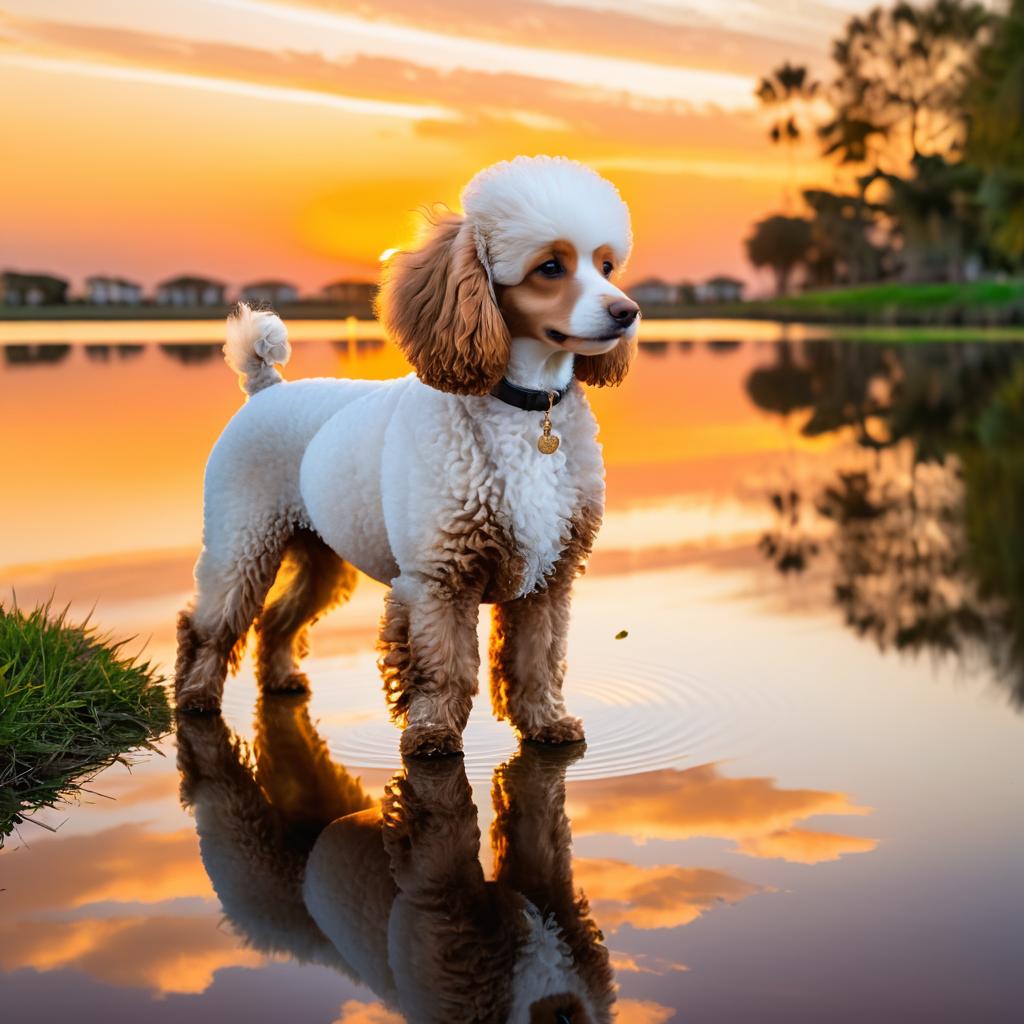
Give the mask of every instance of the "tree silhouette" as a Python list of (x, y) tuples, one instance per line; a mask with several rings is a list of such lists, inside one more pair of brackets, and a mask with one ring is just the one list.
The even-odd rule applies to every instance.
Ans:
[(811, 79), (806, 66), (791, 64), (788, 60), (760, 80), (755, 93), (762, 106), (772, 114), (769, 137), (774, 144), (786, 144), (789, 168), (788, 180), (784, 200), (787, 211), (791, 205), (794, 173), (794, 149), (804, 136), (803, 122), (809, 115), (809, 109), (819, 90), (821, 84)]
[(995, 21), (991, 41), (978, 52), (974, 73), (967, 85), (964, 101), (970, 122), (966, 154), (987, 174), (980, 193), (985, 215), (984, 222), (996, 247), (1011, 260), (1020, 260), (1024, 255), (1024, 0), (1013, 0), (1005, 18)]
[(814, 99), (820, 87), (819, 83), (810, 79), (807, 67), (786, 62), (761, 79), (755, 94), (763, 106), (777, 114), (768, 134), (774, 143), (795, 143), (803, 137), (800, 122), (802, 109)]
[(753, 234), (746, 242), (749, 259), (755, 267), (770, 267), (775, 276), (776, 295), (781, 296), (787, 295), (790, 278), (793, 271), (805, 257), (811, 245), (811, 222), (804, 218), (776, 215), (756, 223)]
[(761, 537), (759, 548), (782, 574), (802, 573), (816, 557), (826, 558), (832, 576), (833, 598), (851, 629), (880, 647), (918, 654), (930, 651), (968, 659), (986, 658), (1017, 704), (1024, 708), (1024, 535), (1019, 528), (1024, 510), (1024, 345), (990, 343), (898, 346), (816, 343), (778, 344), (774, 363), (751, 371), (746, 390), (758, 407), (788, 416), (804, 411), (803, 435), (849, 432), (870, 454), (851, 452), (846, 465), (799, 486), (788, 478), (767, 492), (777, 523)]
[(864, 16), (851, 18), (843, 36), (833, 44), (833, 58), (837, 71), (829, 90), (835, 117), (819, 130), (825, 155), (835, 155), (841, 163), (864, 164), (899, 174), (915, 157), (955, 151), (963, 141), (965, 126), (960, 98), (975, 54), (992, 17), (982, 4), (960, 0), (935, 0), (924, 7), (900, 2), (889, 8), (876, 7)]
[(815, 286), (824, 286), (842, 283), (856, 284), (877, 280), (881, 275), (887, 250), (870, 239), (874, 226), (875, 206), (867, 202), (862, 195), (852, 195), (817, 189), (803, 191), (803, 198), (813, 214), (811, 247), (806, 261), (809, 282)]

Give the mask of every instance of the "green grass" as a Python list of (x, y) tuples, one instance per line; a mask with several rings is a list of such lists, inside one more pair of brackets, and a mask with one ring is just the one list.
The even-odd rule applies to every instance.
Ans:
[(933, 283), (911, 284), (895, 282), (809, 292), (776, 301), (770, 304), (796, 308), (813, 308), (843, 310), (870, 310), (882, 307), (895, 307), (907, 309), (927, 309), (937, 307), (979, 308), (1004, 306), (1024, 300), (1024, 280), (982, 281), (956, 283)]
[(794, 321), (815, 324), (923, 328), (948, 330), (989, 328), (1010, 331), (1016, 339), (1024, 333), (1024, 278), (1001, 281), (992, 280), (954, 283), (911, 283), (889, 282), (812, 291), (777, 299), (757, 299), (741, 303), (714, 305), (645, 306), (644, 315), (649, 321), (664, 318), (699, 319), (761, 319), (784, 322)]
[(89, 778), (136, 747), (149, 745), (169, 729), (171, 716), (166, 694), (150, 663), (122, 655), (123, 643), (114, 643), (87, 624), (69, 624), (66, 611), (53, 615), (49, 604), (28, 612), (0, 605), (0, 841), (37, 809), (49, 807), (74, 795)]
[(744, 316), (761, 315), (769, 318), (812, 322), (941, 327), (1015, 327), (1019, 332), (1024, 322), (1024, 280), (910, 284), (894, 282), (807, 292), (783, 298), (747, 303)]

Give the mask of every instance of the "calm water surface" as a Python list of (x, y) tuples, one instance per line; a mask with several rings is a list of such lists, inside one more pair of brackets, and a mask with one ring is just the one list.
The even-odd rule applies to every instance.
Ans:
[[(259, 702), (249, 662), (227, 686), (224, 720), (191, 720), (154, 755), (94, 778), (81, 803), (39, 816), (56, 834), (27, 822), (0, 853), (0, 1004), (4, 1021), (268, 1021), (393, 1024), (413, 1005), (422, 1019), (474, 1020), (469, 1012), (427, 1010), (443, 988), (457, 1000), (506, 983), (513, 968), (504, 951), (516, 923), (494, 893), (516, 890), (555, 914), (577, 960), (599, 965), (607, 946), (615, 981), (588, 974), (625, 1024), (749, 1021), (1018, 1021), (1024, 1018), (1020, 957), (1024, 942), (1024, 820), (1020, 793), (1024, 684), (1024, 346), (1012, 343), (854, 344), (754, 324), (651, 324), (635, 368), (621, 390), (591, 392), (608, 464), (608, 512), (588, 573), (577, 586), (566, 693), (589, 730), (585, 755), (519, 751), (510, 730), (490, 718), (485, 681), (466, 735), (466, 760), (402, 769), (374, 666), (373, 642), (384, 590), (367, 580), (313, 631), (312, 698)], [(51, 595), (120, 635), (135, 635), (160, 665), (173, 664), (175, 611), (187, 600), (200, 534), (202, 465), (211, 444), (241, 399), (205, 324), (0, 325), (3, 511), (0, 580), (24, 605)], [(407, 371), (399, 355), (359, 324), (297, 324), (290, 376), (393, 376)], [(324, 854), (306, 873), (306, 853), (325, 826)], [(460, 950), (432, 963), (421, 951)]]

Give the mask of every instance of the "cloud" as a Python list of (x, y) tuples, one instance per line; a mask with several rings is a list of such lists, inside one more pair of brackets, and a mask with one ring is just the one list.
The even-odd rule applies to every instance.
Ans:
[[(229, 966), (256, 966), (264, 961), (259, 954), (243, 948), (230, 932), (220, 927), (221, 914), (199, 857), (197, 839), (191, 828), (169, 833), (152, 832), (145, 825), (129, 824), (87, 835), (42, 840), (4, 855), (3, 917), (0, 926), (0, 967), (5, 971), (27, 968), (43, 971), (74, 967), (106, 983), (150, 989), (160, 993), (196, 993), (206, 989), (218, 969)], [(112, 914), (108, 906), (88, 912), (95, 904), (131, 904)], [(192, 903), (178, 914), (170, 909), (181, 899)], [(161, 904), (166, 906), (141, 913), (137, 906)]]
[(797, 829), (776, 831), (763, 836), (749, 836), (738, 841), (737, 849), (746, 855), (763, 858), (777, 858), (792, 862), (807, 864), (838, 860), (843, 854), (869, 852), (877, 847), (877, 840), (867, 838)]
[(365, 1003), (350, 999), (341, 1006), (340, 1013), (334, 1024), (403, 1024), (405, 1018), (387, 1009), (381, 1002)]
[(574, 881), (587, 895), (595, 918), (607, 932), (613, 932), (624, 924), (640, 929), (673, 928), (689, 924), (718, 903), (737, 903), (761, 889), (724, 872), (699, 868), (686, 868), (673, 865), (641, 866), (614, 859), (582, 859), (574, 860)]
[(685, 972), (690, 969), (683, 964), (649, 956), (645, 954), (631, 954), (618, 951), (610, 950), (610, 961), (613, 968), (616, 972), (647, 974), (658, 976), (677, 972)]
[(657, 1002), (645, 1000), (623, 999), (616, 1003), (616, 1024), (663, 1024), (675, 1016), (676, 1011)]
[(53, 910), (67, 911), (102, 901), (153, 903), (187, 897), (212, 899), (214, 894), (201, 861), (195, 832), (190, 828), (165, 833), (152, 831), (144, 824), (132, 823), (90, 834), (34, 842), (31, 849), (22, 848), (4, 856), (4, 884), (8, 891), (3, 894), (3, 914), (6, 921)]
[(807, 789), (781, 789), (772, 778), (726, 778), (714, 763), (683, 771), (668, 769), (622, 778), (571, 783), (567, 801), (575, 835), (609, 833), (630, 836), (640, 842), (648, 839), (679, 840), (701, 837), (734, 840), (739, 851), (752, 856), (786, 859), (802, 863), (833, 859), (845, 853), (866, 852), (876, 847), (875, 840), (794, 829), (794, 823), (819, 815), (867, 815), (871, 809), (854, 805), (845, 793)]
[(6, 971), (28, 968), (43, 971), (72, 967), (111, 985), (145, 988), (160, 993), (200, 993), (209, 986), (216, 971), (225, 967), (260, 966), (263, 956), (239, 946), (237, 939), (219, 928), (220, 913), (183, 916), (163, 915), (18, 922), (0, 929), (0, 968)]
[[(130, 29), (0, 15), (0, 59), (10, 64), (167, 84), (238, 92), (257, 98), (336, 104), (353, 113), (400, 117), (429, 124), (429, 135), (446, 136), (496, 123), (544, 137), (585, 133), (610, 150), (605, 155), (622, 157), (623, 137), (664, 148), (666, 119), (672, 123), (677, 137), (693, 138), (692, 120), (708, 144), (729, 134), (730, 118), (721, 116), (722, 109), (750, 110), (753, 82), (740, 78), (726, 83), (720, 73), (689, 72), (670, 88), (663, 86), (670, 72), (657, 68), (645, 98), (635, 69), (629, 69), (628, 88), (607, 78), (608, 62), (601, 62), (599, 75), (583, 70), (565, 77), (566, 61), (487, 61), (432, 67), (421, 49), (402, 39), (403, 46), (329, 57), (312, 46), (304, 51), (280, 45), (270, 50), (228, 42), (192, 39)], [(708, 174), (722, 161), (691, 158), (681, 172)], [(738, 124), (746, 142), (761, 134), (758, 120), (743, 115)], [(648, 157), (659, 174), (681, 157), (677, 154)], [(694, 111), (710, 103), (719, 115), (714, 120)]]
[[(496, 19), (491, 8), (474, 0), (343, 0), (288, 0), (270, 5), (249, 0), (221, 0), (231, 6), (242, 4), (251, 11), (277, 7), (296, 19), (315, 12), (338, 19), (338, 15), (369, 17), (394, 25), (456, 37), (523, 46), (539, 50), (565, 51), (665, 65), (756, 73), (784, 58), (811, 59), (822, 51), (825, 39), (841, 22), (837, 17), (815, 18), (805, 10), (787, 18), (775, 3), (744, 4), (744, 17), (729, 16), (728, 7), (714, 0), (683, 5), (643, 1), (624, 6), (619, 0), (520, 0)], [(803, 4), (804, 9), (821, 6)]]

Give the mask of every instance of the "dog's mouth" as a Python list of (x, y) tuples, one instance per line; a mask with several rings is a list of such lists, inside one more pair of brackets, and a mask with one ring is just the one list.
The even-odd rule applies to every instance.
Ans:
[[(571, 340), (583, 343), (603, 343), (621, 338), (627, 328), (622, 327), (616, 329), (610, 333), (599, 336), (572, 336)], [(560, 344), (570, 340), (570, 336), (553, 328), (545, 328), (546, 337), (553, 342)]]

